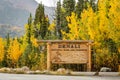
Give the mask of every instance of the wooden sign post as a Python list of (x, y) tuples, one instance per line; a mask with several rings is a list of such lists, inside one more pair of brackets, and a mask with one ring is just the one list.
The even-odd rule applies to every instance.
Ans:
[(51, 70), (51, 66), (53, 63), (56, 64), (87, 64), (87, 71), (91, 71), (91, 45), (93, 41), (87, 40), (89, 41), (77, 40), (72, 40), (74, 41), (70, 40), (40, 40), (36, 42), (41, 43), (42, 43), (46, 42), (47, 44), (47, 70)]

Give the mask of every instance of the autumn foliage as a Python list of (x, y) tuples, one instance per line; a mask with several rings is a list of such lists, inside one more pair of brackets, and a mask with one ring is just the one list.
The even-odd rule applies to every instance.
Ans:
[[(46, 68), (46, 49), (45, 51), (41, 51), (38, 46), (43, 46), (42, 44), (40, 45), (36, 44), (36, 40), (41, 39), (49, 39), (56, 40), (54, 39), (71, 40), (93, 40), (94, 42), (92, 49), (92, 64), (93, 70), (97, 71), (102, 67), (110, 67), (113, 71), (117, 71), (118, 70), (118, 66), (120, 63), (120, 0), (97, 0), (99, 1), (93, 5), (89, 4), (89, 1), (85, 2), (81, 0), (84, 4), (83, 6), (79, 7), (79, 3), (76, 5), (77, 9), (73, 10), (71, 11), (73, 12), (66, 12), (67, 10), (67, 5), (65, 2), (66, 7), (61, 6), (61, 4), (59, 1), (57, 8), (57, 15), (55, 20), (49, 25), (49, 21), (47, 16), (46, 18), (44, 12), (39, 15), (39, 9), (42, 9), (41, 11), (45, 10), (43, 9), (43, 5), (39, 5), (39, 6), (36, 12), (36, 16), (35, 20), (33, 20), (31, 14), (28, 19), (28, 23), (25, 26), (25, 33), (22, 37), (18, 38), (0, 38), (0, 66), (3, 67), (3, 66), (8, 67), (16, 67), (27, 66), (31, 68), (32, 69), (38, 69), (45, 70)], [(68, 67), (72, 68), (76, 67), (76, 65), (68, 65)], [(38, 20), (38, 16), (42, 16), (40, 20)], [(81, 10), (80, 12), (74, 10)], [(93, 8), (94, 5), (96, 5), (97, 6)], [(70, 14), (68, 15), (64, 15), (68, 13)], [(56, 64), (54, 68), (56, 68), (57, 65)], [(83, 8), (81, 9), (78, 8)]]
[(4, 56), (4, 42), (2, 38), (0, 38), (0, 62), (3, 60)]
[(81, 14), (81, 18), (78, 19), (76, 14), (74, 13), (70, 14), (72, 15), (67, 17), (66, 18), (68, 22), (68, 26), (70, 30), (69, 33), (62, 31), (63, 35), (63, 39), (76, 40), (82, 39), (83, 40), (92, 40), (94, 41), (93, 52), (94, 63), (93, 63), (95, 68), (98, 70), (102, 67), (105, 66), (109, 67), (116, 71), (117, 71), (119, 62), (120, 62), (120, 55), (119, 51), (120, 43), (119, 44), (120, 35), (119, 37), (120, 31), (120, 22), (118, 14), (119, 16), (120, 14), (120, 6), (117, 4), (120, 4), (120, 1), (118, 0), (99, 0), (98, 5), (98, 11), (94, 12), (92, 8), (88, 6), (87, 10), (83, 10), (83, 12)]

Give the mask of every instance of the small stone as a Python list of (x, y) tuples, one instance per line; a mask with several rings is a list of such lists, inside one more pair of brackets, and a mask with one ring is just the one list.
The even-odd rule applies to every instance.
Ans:
[(11, 68), (9, 68), (3, 67), (5, 68), (1, 68), (0, 71), (1, 72), (10, 72), (11, 70)]
[(27, 66), (23, 66), (21, 69), (23, 69), (21, 70), (25, 72), (30, 70)]
[(66, 72), (67, 71), (63, 68), (59, 68), (57, 71), (58, 74), (65, 74)]
[(34, 71), (26, 71), (26, 74), (34, 74), (36, 72)]
[(102, 67), (100, 70), (100, 72), (111, 72), (111, 68), (106, 67)]
[(34, 71), (37, 73), (38, 73), (42, 72), (39, 70)]
[(12, 69), (16, 72), (22, 72), (24, 71), (20, 68), (19, 68)]
[(66, 70), (66, 74), (69, 74), (67, 75), (71, 74), (72, 71), (68, 69)]

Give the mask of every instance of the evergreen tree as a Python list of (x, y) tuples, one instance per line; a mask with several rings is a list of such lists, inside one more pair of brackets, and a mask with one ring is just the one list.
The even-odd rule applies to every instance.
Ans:
[(79, 19), (80, 17), (80, 16), (84, 8), (84, 7), (83, 3), (84, 5), (84, 0), (78, 0), (76, 7), (76, 11), (75, 11), (78, 16)]
[(66, 16), (70, 16), (71, 15), (71, 11), (72, 13), (75, 9), (75, 0), (63, 0), (63, 8), (64, 8), (66, 12), (65, 11)]
[(49, 22), (48, 18), (49, 17), (45, 16), (44, 9), (44, 5), (43, 4), (39, 4), (38, 8), (36, 10), (34, 22), (34, 36), (37, 38), (42, 37), (40, 38), (44, 39), (48, 30)]
[(96, 11), (97, 10), (97, 6), (96, 2), (95, 4), (96, 0), (90, 0), (90, 4), (93, 10)]
[(6, 47), (8, 48), (10, 44), (10, 37), (9, 32), (6, 37)]
[(41, 2), (41, 4), (39, 4), (36, 10), (35, 15), (34, 23), (35, 25), (39, 23), (42, 23), (42, 21), (45, 16), (44, 10), (44, 6)]
[(71, 13), (75, 11), (75, 0), (63, 0), (63, 6), (62, 4), (63, 10), (62, 15), (63, 19), (60, 20), (62, 21), (61, 24), (62, 30), (66, 32), (69, 32), (69, 29), (67, 25), (68, 24), (66, 18), (66, 17), (71, 15)]
[(42, 24), (41, 22), (40, 33), (42, 39), (45, 39), (47, 32), (48, 32), (49, 22), (48, 16), (45, 16), (43, 19)]
[(58, 39), (61, 39), (62, 36), (61, 31), (61, 15), (62, 17), (61, 12), (61, 4), (60, 0), (57, 2), (56, 15), (56, 34), (58, 37)]
[(32, 16), (31, 13), (28, 19), (28, 26), (26, 32), (26, 34), (27, 38), (26, 36), (28, 44), (29, 44), (31, 43), (30, 39), (32, 34), (31, 32), (32, 28)]
[(10, 43), (10, 39), (9, 32), (6, 37), (6, 43), (4, 49), (5, 47), (4, 51), (5, 49), (4, 53), (4, 57), (2, 63), (2, 64), (4, 67), (8, 67), (10, 62), (12, 61), (8, 59), (8, 55), (9, 57), (8, 52), (8, 51)]
[(86, 8), (87, 10), (88, 6), (89, 0), (84, 0), (83, 6), (85, 10)]
[(35, 62), (39, 61), (39, 55), (37, 47), (39, 46), (36, 47), (36, 45), (34, 45), (36, 41), (34, 43), (33, 40), (35, 39), (33, 34), (33, 30), (32, 32), (33, 28), (32, 16), (31, 13), (29, 19), (28, 17), (28, 22), (25, 27), (26, 29), (26, 33), (24, 37), (25, 39), (25, 41), (23, 41), (23, 48), (25, 45), (25, 48), (22, 55), (19, 60), (19, 66), (27, 66), (31, 68), (38, 63)]

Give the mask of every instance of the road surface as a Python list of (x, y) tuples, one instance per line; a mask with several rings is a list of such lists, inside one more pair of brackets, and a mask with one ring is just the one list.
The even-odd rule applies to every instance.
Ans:
[(120, 80), (120, 75), (119, 77), (115, 77), (114, 75), (114, 77), (108, 76), (104, 77), (106, 76), (102, 77), (104, 76), (99, 77), (101, 76), (63, 76), (49, 75), (35, 75), (21, 74), (8, 74), (0, 73), (0, 80)]

